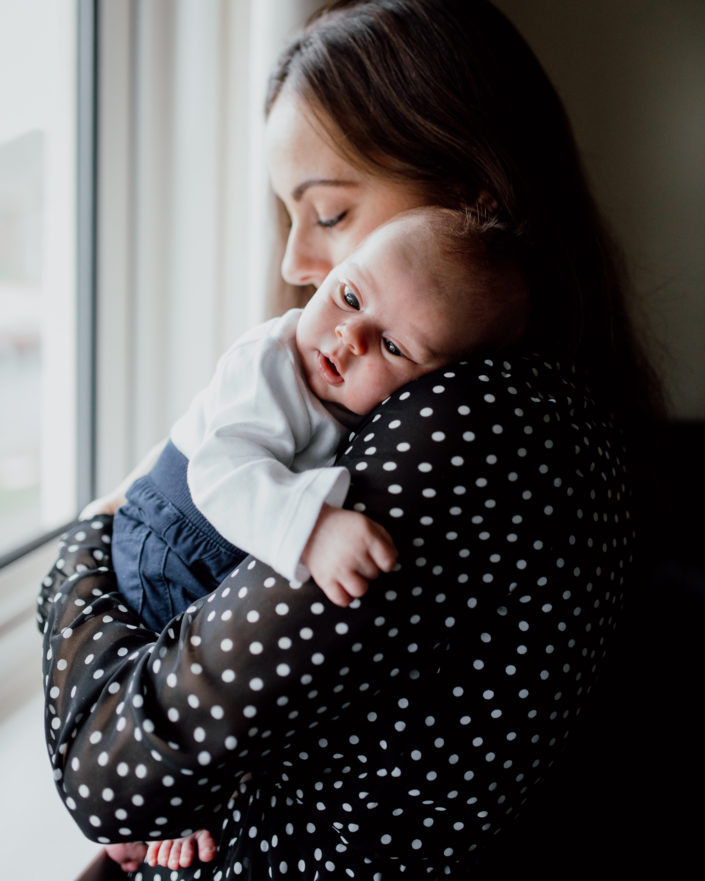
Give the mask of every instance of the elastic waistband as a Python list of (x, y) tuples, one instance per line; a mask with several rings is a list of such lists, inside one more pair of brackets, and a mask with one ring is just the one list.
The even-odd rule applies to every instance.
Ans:
[(150, 481), (159, 493), (179, 509), (182, 513), (203, 535), (230, 551), (241, 553), (240, 549), (234, 546), (223, 537), (198, 509), (193, 502), (188, 486), (187, 478), (188, 460), (169, 439), (148, 476)]

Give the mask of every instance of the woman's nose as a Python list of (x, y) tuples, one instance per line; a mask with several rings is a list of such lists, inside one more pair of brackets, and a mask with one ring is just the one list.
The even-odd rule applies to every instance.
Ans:
[(330, 261), (326, 260), (324, 255), (320, 255), (309, 241), (292, 227), (287, 240), (286, 248), (281, 267), (281, 275), (288, 284), (298, 285), (314, 284), (318, 288), (332, 268)]
[(338, 325), (335, 330), (336, 335), (346, 347), (347, 346), (354, 355), (364, 355), (367, 350), (367, 342), (364, 328), (361, 322), (350, 320)]

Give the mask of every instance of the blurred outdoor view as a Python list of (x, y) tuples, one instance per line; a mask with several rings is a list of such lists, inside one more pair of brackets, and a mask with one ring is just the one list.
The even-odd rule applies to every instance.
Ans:
[(3, 526), (0, 538), (0, 553), (29, 537), (40, 520), (40, 482), (41, 394), (41, 343), (40, 330), (44, 132), (34, 130), (0, 144), (0, 420), (0, 522)]
[(75, 0), (0, 0), (0, 557), (71, 517), (75, 506), (75, 366), (76, 136), (76, 27)]

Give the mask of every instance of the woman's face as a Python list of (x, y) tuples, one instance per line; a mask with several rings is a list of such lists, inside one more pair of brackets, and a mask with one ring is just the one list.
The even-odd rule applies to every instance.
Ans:
[(334, 150), (307, 104), (291, 90), (284, 87), (271, 110), (266, 127), (266, 152), (272, 187), (288, 212), (291, 224), (281, 271), (285, 281), (295, 285), (320, 285), (333, 267), (346, 258), (369, 232), (401, 211), (423, 205), (425, 201), (417, 190), (409, 184), (389, 181), (356, 168)]

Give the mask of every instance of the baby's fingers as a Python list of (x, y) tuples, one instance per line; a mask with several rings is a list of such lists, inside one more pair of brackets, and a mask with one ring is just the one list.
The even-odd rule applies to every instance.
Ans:
[(391, 571), (395, 564), (398, 556), (398, 552), (390, 536), (386, 531), (379, 527), (380, 531), (373, 536), (368, 547), (368, 552), (372, 560), (380, 572), (387, 572)]
[(165, 840), (160, 842), (154, 842), (149, 845), (147, 860), (150, 866), (155, 866), (159, 865), (164, 867), (168, 867), (168, 863), (172, 848), (174, 844), (174, 840)]
[(365, 575), (355, 571), (349, 571), (345, 577), (342, 586), (351, 599), (363, 596), (366, 592), (368, 588), (368, 579), (376, 577), (376, 572), (365, 577)]
[(147, 851), (145, 857), (145, 862), (151, 866), (157, 866), (158, 853), (161, 842), (156, 841), (148, 842)]
[(199, 859), (203, 862), (208, 862), (215, 858), (217, 847), (214, 839), (208, 830), (200, 830), (194, 836), (197, 842), (198, 854)]
[[(168, 867), (172, 869), (177, 869), (181, 866), (189, 866), (191, 863), (192, 855), (190, 859), (186, 858), (184, 862), (182, 859), (185, 849), (187, 850), (188, 839), (178, 839), (173, 843), (168, 860)], [(193, 847), (190, 848), (193, 855)]]
[(346, 590), (339, 581), (328, 581), (324, 583), (319, 583), (319, 586), (330, 601), (339, 606), (344, 607), (349, 605), (353, 598)]

